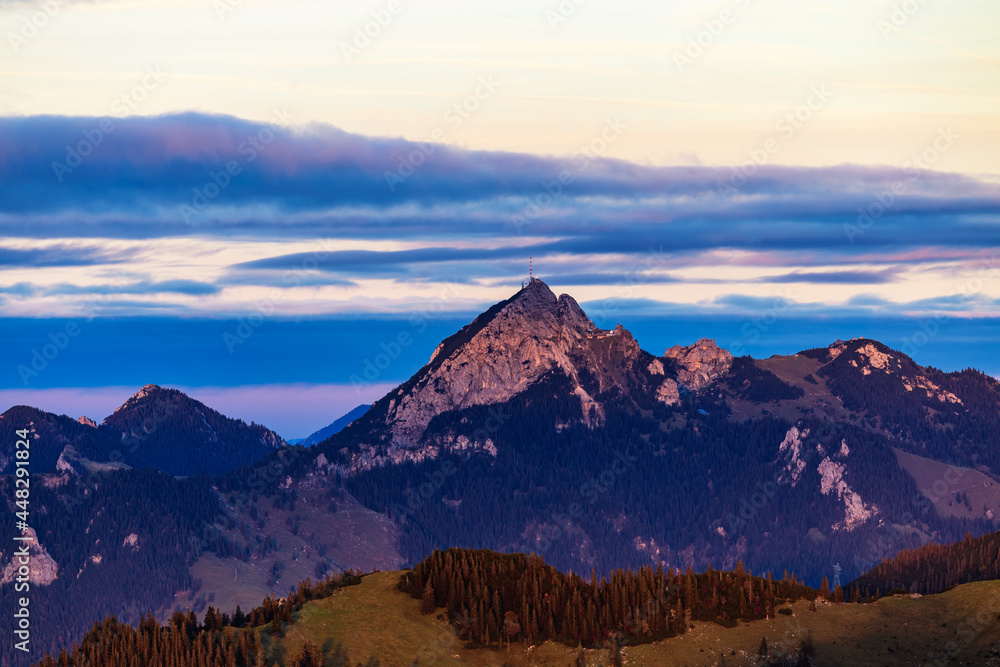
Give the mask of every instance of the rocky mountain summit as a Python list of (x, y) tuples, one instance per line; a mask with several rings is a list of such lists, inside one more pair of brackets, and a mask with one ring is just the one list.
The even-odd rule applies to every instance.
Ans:
[(570, 355), (584, 346), (592, 335), (600, 334), (572, 297), (565, 294), (557, 298), (543, 281), (533, 280), (512, 298), (491, 308), (457, 333), (441, 343), (424, 369), (391, 399), (384, 420), (391, 430), (394, 444), (405, 447), (415, 445), (434, 416), (448, 410), (476, 405), (499, 403), (522, 391), (545, 374), (556, 369), (574, 378), (581, 402), (589, 407), (594, 401), (579, 385), (579, 373)]
[[(28, 539), (23, 544), (27, 547), (30, 561), (30, 571), (28, 579), (32, 585), (47, 586), (58, 578), (59, 566), (40, 542), (34, 528), (28, 528), (23, 531), (21, 536)], [(0, 550), (0, 563), (6, 563), (0, 571), (0, 586), (8, 584), (13, 581), (18, 574), (19, 568), (23, 561), (13, 549), (8, 559)]]
[(547, 378), (564, 377), (568, 382), (568, 391), (580, 405), (580, 421), (591, 427), (602, 425), (605, 415), (600, 396), (616, 390), (625, 395), (639, 386), (651, 397), (665, 384), (670, 389), (660, 390), (664, 401), (676, 400), (677, 384), (672, 377), (666, 379), (663, 363), (641, 349), (630, 333), (619, 325), (613, 330), (598, 329), (570, 295), (556, 296), (544, 282), (535, 278), (514, 295), (490, 308), (438, 346), (428, 363), (409, 380), (373, 406), (358, 425), (372, 435), (355, 453), (343, 453), (348, 457), (347, 470), (363, 469), (388, 462), (417, 461), (437, 456), (441, 449), (476, 449), (490, 451), (493, 446), (489, 439), (451, 441), (424, 437), (430, 422), (446, 412), (472, 407), (505, 403)]

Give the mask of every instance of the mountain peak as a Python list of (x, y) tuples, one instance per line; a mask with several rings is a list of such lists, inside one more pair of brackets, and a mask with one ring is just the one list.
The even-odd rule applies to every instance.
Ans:
[(176, 389), (147, 384), (138, 391), (103, 421), (102, 430), (113, 434), (126, 451), (128, 465), (139, 468), (146, 467), (177, 475), (201, 473), (216, 474), (253, 462), (286, 444), (277, 434), (260, 425), (230, 418)]
[(171, 394), (174, 393), (184, 395), (180, 392), (175, 390), (167, 390), (155, 384), (146, 384), (115, 410), (113, 414), (105, 418), (103, 423), (107, 424), (110, 418), (120, 411), (127, 407), (134, 405), (148, 397), (163, 393)]
[[(578, 386), (578, 371), (573, 359), (594, 336), (605, 332), (598, 330), (573, 298), (565, 294), (558, 296), (541, 280), (532, 279), (511, 297), (494, 305), (440, 344), (425, 367), (389, 397), (384, 416), (385, 423), (391, 426), (393, 445), (409, 448), (417, 446), (429, 422), (435, 415), (453, 409), (504, 402), (525, 389), (550, 371), (563, 372)], [(577, 394), (585, 407), (595, 404), (587, 392), (579, 387)]]
[(557, 297), (553, 291), (542, 281), (538, 279), (532, 279), (526, 286), (507, 301), (505, 306), (498, 313), (505, 313), (514, 320), (519, 315), (529, 322), (537, 319), (552, 316), (564, 321), (567, 325), (581, 328), (585, 332), (593, 331), (595, 327), (575, 300), (567, 294), (563, 294)]
[(556, 296), (549, 286), (541, 280), (536, 278), (533, 278), (524, 285), (521, 290), (512, 297), (511, 301), (521, 299), (533, 301), (543, 304), (548, 303), (553, 303), (557, 301)]
[(171, 392), (177, 390), (167, 390), (155, 384), (147, 384), (130, 397), (129, 401), (140, 400), (148, 396), (164, 392)]

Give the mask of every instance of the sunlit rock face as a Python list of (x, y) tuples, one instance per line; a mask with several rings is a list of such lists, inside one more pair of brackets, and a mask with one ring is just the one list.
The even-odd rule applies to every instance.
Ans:
[(721, 348), (712, 339), (702, 338), (693, 345), (685, 346), (675, 346), (665, 351), (664, 357), (673, 359), (677, 363), (678, 379), (681, 385), (693, 391), (698, 391), (710, 384), (718, 378), (726, 374), (732, 364), (733, 358), (729, 352)]
[(597, 329), (572, 297), (564, 294), (558, 297), (542, 281), (533, 280), (511, 299), (486, 312), (440, 345), (429, 362), (410, 387), (401, 387), (390, 403), (384, 420), (391, 430), (394, 444), (404, 446), (416, 445), (431, 419), (442, 412), (477, 405), (501, 403), (519, 393), (551, 371), (561, 371), (573, 380), (573, 392), (579, 397), (585, 414), (599, 421), (600, 407), (580, 385), (578, 362), (592, 358), (589, 341), (618, 336), (639, 354), (638, 346), (628, 333), (621, 329), (610, 332)]

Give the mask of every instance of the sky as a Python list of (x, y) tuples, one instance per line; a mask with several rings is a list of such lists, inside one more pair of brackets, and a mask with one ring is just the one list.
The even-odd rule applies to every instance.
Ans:
[(951, 370), (972, 366), (1000, 376), (1000, 360), (1000, 4), (986, 1), (922, 2), (731, 0), (720, 2), (450, 2), (406, 0), (343, 3), (260, 0), (0, 1), (0, 318), (0, 410), (19, 403), (100, 419), (149, 381), (181, 388), (226, 414), (265, 423), (287, 438), (303, 437), (359, 404), (372, 401), (419, 369), (441, 339), (520, 287), (529, 262), (555, 292), (572, 294), (600, 327), (623, 323), (651, 353), (708, 336), (738, 354), (785, 354), (855, 336), (874, 337), (924, 363)]

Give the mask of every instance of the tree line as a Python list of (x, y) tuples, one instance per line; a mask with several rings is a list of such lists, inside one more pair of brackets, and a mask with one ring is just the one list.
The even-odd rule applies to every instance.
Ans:
[(422, 611), (429, 614), (443, 607), (459, 637), (482, 647), (520, 641), (529, 646), (551, 640), (590, 647), (650, 642), (682, 634), (696, 621), (712, 621), (731, 628), (737, 621), (774, 617), (776, 606), (798, 599), (815, 599), (816, 591), (800, 583), (793, 574), (779, 579), (754, 576), (739, 563), (733, 572), (710, 570), (700, 574), (648, 566), (636, 570), (617, 570), (599, 579), (594, 572), (588, 582), (578, 575), (562, 573), (536, 555), (506, 554), (485, 550), (450, 549), (436, 552), (401, 577), (399, 589), (422, 601)]

